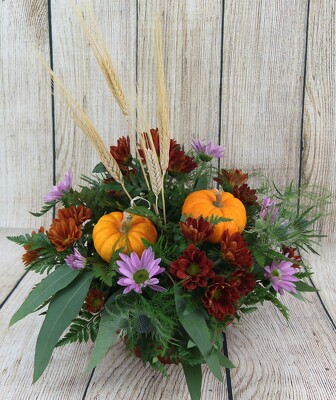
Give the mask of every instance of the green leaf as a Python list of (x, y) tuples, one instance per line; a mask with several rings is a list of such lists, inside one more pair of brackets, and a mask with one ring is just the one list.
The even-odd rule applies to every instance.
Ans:
[(216, 351), (217, 355), (220, 365), (225, 368), (235, 368), (235, 365), (220, 351)]
[(121, 290), (117, 290), (108, 300), (105, 305), (105, 308), (102, 313), (101, 316), (98, 333), (95, 343), (95, 346), (88, 366), (87, 371), (91, 370), (97, 366), (99, 362), (103, 359), (105, 355), (111, 346), (116, 343), (120, 339), (116, 333), (119, 328), (120, 320), (119, 318), (114, 318), (113, 314), (108, 310), (108, 306), (115, 301), (118, 296), (121, 292)]
[(73, 319), (77, 316), (81, 309), (90, 286), (93, 276), (91, 272), (84, 272), (79, 275), (79, 277), (68, 286), (59, 292), (50, 303), (46, 316), (37, 339), (35, 355), (33, 383), (37, 381), (47, 366), (53, 351), (60, 337), (64, 331), (70, 324)]
[(317, 292), (318, 290), (312, 286), (303, 281), (299, 281), (295, 283), (295, 284), (297, 291), (304, 292)]
[(97, 164), (94, 168), (92, 172), (93, 173), (105, 173), (106, 171), (106, 169), (104, 165), (101, 162)]
[(45, 214), (52, 208), (57, 204), (57, 201), (52, 201), (54, 202), (49, 202), (45, 203), (45, 204), (39, 212), (31, 212), (29, 213), (36, 217), (39, 217)]
[(10, 321), (9, 327), (29, 314), (33, 312), (42, 304), (57, 292), (62, 289), (68, 285), (78, 276), (79, 272), (70, 268), (66, 265), (62, 265), (53, 272), (51, 273), (38, 284), (36, 286), (30, 293), (24, 302), (18, 310), (13, 316)]
[(191, 366), (192, 365), (182, 364), (183, 369), (185, 376), (191, 399), (192, 400), (200, 400), (201, 395), (202, 379), (202, 371), (201, 366), (200, 364)]
[(255, 312), (257, 309), (257, 307), (242, 307), (244, 308), (240, 308), (239, 311), (245, 314), (247, 314)]
[[(223, 380), (219, 361), (217, 356), (213, 350), (213, 347), (210, 338), (210, 333), (205, 320), (203, 316), (198, 308), (191, 309), (187, 305), (191, 303), (191, 299), (186, 300), (181, 288), (176, 285), (174, 289), (177, 313), (180, 321), (182, 325), (193, 341), (199, 349), (207, 363), (210, 369), (219, 381), (222, 382)], [(188, 307), (188, 312), (186, 315), (185, 311)]]
[(96, 262), (92, 264), (93, 266), (93, 272), (95, 277), (100, 279), (102, 282), (111, 287), (113, 283), (113, 278), (116, 274), (115, 270), (110, 267), (109, 264), (101, 262)]

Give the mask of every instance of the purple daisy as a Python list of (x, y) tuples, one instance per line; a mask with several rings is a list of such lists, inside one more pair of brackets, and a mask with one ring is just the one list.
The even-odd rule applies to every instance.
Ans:
[(64, 193), (69, 191), (71, 188), (73, 179), (72, 176), (69, 171), (67, 171), (64, 178), (60, 183), (55, 186), (53, 186), (52, 190), (46, 195), (44, 197), (44, 201), (47, 202), (51, 202), (56, 201), (61, 199)]
[(165, 269), (159, 266), (161, 258), (154, 259), (154, 253), (151, 246), (142, 253), (141, 259), (135, 252), (131, 252), (130, 256), (120, 253), (121, 260), (116, 262), (119, 267), (117, 272), (123, 275), (117, 282), (120, 286), (125, 286), (123, 293), (126, 294), (133, 290), (138, 293), (142, 294), (142, 288), (147, 286), (153, 290), (162, 292), (166, 290), (164, 288), (158, 285), (159, 281), (155, 276), (163, 272)]
[(211, 140), (208, 144), (206, 144), (202, 143), (202, 141), (198, 139), (193, 139), (192, 142), (192, 146), (193, 148), (197, 153), (204, 154), (212, 158), (223, 158), (224, 156), (224, 147), (222, 146), (213, 144)]
[(265, 277), (270, 280), (275, 291), (283, 295), (285, 291), (295, 293), (297, 293), (296, 288), (294, 282), (300, 280), (294, 275), (298, 271), (293, 267), (293, 263), (288, 261), (282, 261), (277, 264), (274, 260), (271, 266), (265, 266)]
[(80, 254), (78, 250), (76, 249), (75, 248), (73, 254), (69, 255), (70, 256), (65, 257), (64, 261), (65, 261), (67, 265), (73, 269), (77, 270), (84, 269), (86, 265), (86, 258)]
[(270, 214), (270, 218), (271, 222), (275, 221), (279, 213), (279, 208), (275, 206), (277, 205), (277, 201), (276, 199), (272, 200), (271, 198), (267, 197), (268, 198), (263, 199), (261, 206), (262, 207), (260, 213), (261, 219), (266, 220)]

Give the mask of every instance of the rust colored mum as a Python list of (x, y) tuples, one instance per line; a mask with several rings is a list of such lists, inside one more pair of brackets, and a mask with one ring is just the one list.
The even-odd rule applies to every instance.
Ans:
[(50, 227), (49, 232), (48, 230), (47, 235), (51, 243), (52, 243), (56, 246), (56, 250), (60, 252), (63, 251), (70, 246), (81, 237), (82, 233), (81, 226), (77, 226), (76, 222), (73, 218), (68, 220), (54, 220)]
[[(33, 246), (27, 245), (27, 246), (23, 246), (26, 251), (27, 252), (22, 255), (22, 260), (24, 264), (27, 267), (29, 265), (38, 258), (39, 254), (39, 251), (43, 249), (41, 248), (33, 250), (28, 250)], [(44, 228), (42, 225), (38, 230), (39, 233), (44, 233)], [(37, 233), (34, 231), (30, 234), (33, 235)]]
[(221, 251), (223, 258), (229, 262), (236, 267), (246, 269), (248, 269), (252, 266), (253, 262), (252, 254), (248, 248), (247, 244), (244, 240), (242, 235), (238, 231), (231, 236), (227, 229), (223, 234), (222, 238), (221, 247)]
[(128, 165), (132, 159), (132, 157), (130, 149), (130, 139), (128, 135), (127, 137), (123, 137), (119, 138), (117, 142), (117, 146), (110, 146), (110, 152), (111, 154), (117, 162), (121, 170), (126, 169), (128, 170)]
[(215, 277), (211, 286), (209, 286), (202, 298), (203, 305), (207, 310), (209, 314), (214, 316), (217, 319), (221, 321), (227, 316), (229, 315), (233, 317), (235, 312), (235, 305), (238, 301), (240, 296), (237, 288), (233, 286), (226, 282), (223, 277)]
[[(181, 145), (177, 144), (175, 140), (171, 139), (170, 141), (169, 158), (168, 172), (173, 173), (188, 173), (195, 169), (198, 165), (192, 157), (187, 156), (183, 150), (181, 150)], [(158, 129), (151, 129), (150, 131), (155, 149), (159, 157), (160, 157), (159, 133)], [(139, 149), (140, 156), (144, 159), (143, 150)]]
[(74, 220), (77, 226), (78, 226), (82, 224), (87, 220), (91, 218), (91, 210), (83, 205), (80, 205), (76, 207), (74, 206), (69, 207), (71, 208), (65, 208), (58, 210), (57, 216), (58, 218), (54, 221), (62, 220), (66, 221), (72, 219)]
[(103, 291), (97, 290), (90, 288), (88, 293), (85, 299), (84, 306), (85, 310), (86, 310), (92, 313), (96, 313), (100, 311), (104, 308), (104, 304), (105, 298)]
[(237, 198), (245, 205), (256, 205), (257, 201), (256, 190), (252, 189), (245, 183), (242, 186), (233, 188), (233, 195)]
[(219, 176), (216, 178), (214, 178), (215, 181), (221, 184), (225, 191), (229, 188), (233, 189), (234, 187), (238, 187), (246, 183), (248, 178), (248, 174), (246, 172), (245, 174), (240, 170), (236, 169), (224, 170), (226, 169), (221, 169)]
[(175, 276), (179, 279), (183, 280), (183, 284), (186, 290), (194, 290), (197, 286), (204, 287), (207, 285), (207, 278), (211, 278), (215, 276), (215, 274), (212, 270), (213, 262), (206, 257), (205, 251), (200, 251), (194, 244), (190, 244), (180, 257), (175, 261), (171, 263), (170, 269), (170, 273)]
[(301, 256), (297, 253), (297, 249), (292, 247), (282, 246), (282, 251), (285, 256), (293, 260), (293, 267), (298, 268), (300, 268), (300, 263), (301, 265), (302, 260)]
[(214, 232), (214, 225), (204, 220), (202, 216), (197, 219), (191, 218), (193, 217), (188, 217), (185, 222), (179, 222), (181, 231), (185, 238), (189, 241), (195, 244), (201, 243), (207, 238)]
[(256, 284), (256, 282), (253, 274), (247, 273), (241, 270), (239, 270), (233, 274), (229, 283), (230, 283), (231, 287), (236, 287), (238, 291), (241, 296), (245, 296), (253, 290)]

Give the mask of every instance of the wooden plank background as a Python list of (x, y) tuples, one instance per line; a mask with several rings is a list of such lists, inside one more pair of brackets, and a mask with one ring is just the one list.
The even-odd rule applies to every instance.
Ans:
[[(152, 126), (156, 127), (153, 28), (154, 15), (159, 12), (162, 20), (166, 82), (169, 93), (173, 136), (188, 147), (193, 136), (226, 145), (226, 155), (221, 165), (260, 172), (281, 185), (294, 181), (296, 185), (321, 186), (336, 195), (336, 140), (335, 125), (336, 103), (335, 0), (169, 0), (89, 0), (102, 33), (125, 88), (136, 85)], [(8, 399), (167, 399), (188, 399), (187, 390), (180, 368), (170, 367), (170, 380), (164, 380), (150, 370), (144, 370), (117, 345), (92, 375), (83, 373), (91, 349), (89, 345), (73, 346), (56, 351), (46, 373), (36, 385), (31, 386), (33, 348), (40, 322), (33, 315), (8, 331), (8, 320), (39, 277), (29, 274), (25, 277), (23, 265), (19, 262), (20, 250), (3, 238), (24, 228), (49, 224), (51, 214), (37, 220), (27, 212), (39, 209), (44, 194), (69, 170), (74, 172), (77, 186), (81, 174), (89, 174), (98, 159), (90, 145), (63, 109), (58, 94), (52, 98), (49, 79), (37, 59), (36, 50), (48, 61), (92, 119), (108, 145), (114, 144), (118, 137), (127, 133), (125, 122), (107, 87), (68, 0), (5, 0), (0, 3), (0, 132), (1, 136), (0, 157), (0, 249), (0, 273), (6, 280), (1, 279), (0, 296), (0, 357), (6, 367), (0, 374), (2, 397)], [(227, 337), (228, 353), (238, 368), (227, 374), (223, 386), (215, 381), (207, 370), (203, 390), (203, 399), (315, 399), (332, 399), (336, 390), (335, 323), (335, 254), (333, 242), (336, 238), (336, 209), (334, 199), (329, 208), (331, 214), (318, 225), (331, 243), (322, 243), (321, 258), (309, 257), (316, 273), (312, 282), (323, 291), (309, 296), (309, 303), (300, 303), (288, 296), (287, 303), (292, 311), (290, 323), (285, 323), (272, 306), (266, 306), (256, 313), (242, 319), (241, 325), (229, 327)], [(22, 340), (28, 330), (31, 334), (28, 343)]]
[[(162, 18), (167, 87), (169, 91), (173, 137), (189, 146), (192, 136), (225, 144), (226, 155), (222, 165), (239, 167), (250, 172), (257, 171), (273, 178), (279, 186), (293, 181), (298, 185), (321, 185), (335, 195), (336, 189), (335, 167), (336, 157), (335, 110), (335, 0), (271, 0), (267, 1), (221, 0), (172, 1), (154, 0), (103, 1), (90, 1), (99, 26), (126, 89), (135, 84), (152, 126), (156, 127), (153, 20), (158, 12)], [(65, 0), (18, 0), (9, 0), (1, 3), (1, 73), (0, 126), (2, 141), (0, 170), (1, 174), (0, 227), (22, 227), (39, 225), (27, 211), (38, 209), (53, 180), (59, 181), (68, 168), (75, 173), (76, 184), (80, 184), (80, 173), (89, 174), (97, 160), (94, 151), (62, 107), (58, 92), (52, 102), (50, 83), (36, 56), (36, 49), (45, 57), (92, 119), (108, 145), (114, 144), (119, 136), (127, 133), (125, 122), (109, 91), (69, 3)], [(320, 223), (321, 232), (335, 240), (336, 209), (334, 200), (328, 211), (332, 213)], [(48, 215), (40, 221), (47, 224), (50, 219)]]

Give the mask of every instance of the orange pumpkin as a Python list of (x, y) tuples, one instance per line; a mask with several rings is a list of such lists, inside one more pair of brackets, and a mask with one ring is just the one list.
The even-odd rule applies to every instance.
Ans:
[(99, 219), (93, 230), (92, 236), (95, 248), (97, 252), (105, 261), (109, 262), (113, 252), (123, 247), (123, 252), (127, 253), (136, 252), (140, 257), (145, 248), (142, 239), (145, 239), (151, 243), (155, 243), (157, 239), (157, 232), (152, 222), (144, 217), (121, 212), (114, 212), (105, 215)]
[(214, 233), (206, 240), (212, 243), (220, 243), (222, 235), (225, 230), (229, 230), (230, 234), (243, 231), (247, 223), (246, 210), (242, 202), (230, 193), (226, 192), (221, 192), (215, 189), (212, 190), (202, 190), (191, 193), (186, 199), (182, 208), (182, 214), (186, 214), (188, 218), (190, 216), (196, 219), (201, 216), (210, 218), (211, 216), (228, 218), (232, 219), (231, 221), (218, 223), (215, 227)]

